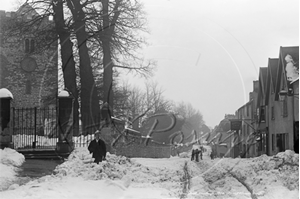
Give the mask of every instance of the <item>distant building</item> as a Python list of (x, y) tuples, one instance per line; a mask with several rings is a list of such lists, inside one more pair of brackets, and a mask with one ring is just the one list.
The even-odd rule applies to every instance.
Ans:
[(268, 68), (266, 67), (261, 67), (259, 71), (259, 78), (258, 82), (259, 86), (257, 100), (256, 112), (258, 116), (256, 121), (257, 125), (257, 130), (259, 134), (258, 143), (258, 147), (257, 152), (258, 150), (258, 155), (265, 154), (267, 154), (268, 143), (267, 140), (269, 139), (269, 135), (268, 130), (266, 125), (267, 117), (266, 101), (267, 81), (267, 76)]
[(238, 137), (239, 145), (235, 148), (233, 157), (237, 157), (239, 155), (245, 157), (253, 157), (257, 156), (257, 149), (258, 145), (257, 140), (257, 123), (256, 125), (257, 117), (257, 109), (256, 111), (258, 95), (259, 87), (259, 82), (257, 81), (253, 81), (253, 91), (249, 93), (249, 101), (244, 105), (239, 108), (236, 112), (236, 118), (241, 121), (241, 129), (239, 130)]
[(236, 133), (230, 130), (230, 120), (232, 119), (236, 119), (236, 116), (233, 114), (225, 114), (224, 118), (219, 124), (215, 130), (215, 131), (211, 133), (209, 139), (208, 138), (208, 143), (210, 143), (211, 147), (215, 153), (214, 156), (219, 157), (234, 157), (234, 151), (237, 147), (233, 141), (235, 139)]
[[(31, 25), (27, 27), (22, 27), (23, 22), (33, 20), (40, 15), (26, 3), (15, 12), (10, 12), (0, 11), (0, 33), (1, 37), (0, 48), (0, 88), (6, 88), (14, 95), (13, 107), (42, 107), (51, 104), (56, 105), (55, 101), (58, 87), (58, 62), (57, 51), (58, 45), (57, 41), (47, 41), (50, 33), (38, 34), (37, 28), (53, 27), (53, 22), (47, 18), (42, 19), (38, 25)], [(13, 31), (7, 27), (14, 27)]]

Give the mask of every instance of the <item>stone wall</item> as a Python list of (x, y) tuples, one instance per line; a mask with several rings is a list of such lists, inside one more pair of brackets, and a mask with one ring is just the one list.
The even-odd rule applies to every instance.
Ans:
[[(33, 33), (29, 31), (25, 32), (16, 30), (13, 34), (9, 34), (7, 28), (3, 25), (0, 30), (2, 40), (0, 43), (0, 82), (1, 88), (6, 88), (11, 91), (14, 97), (12, 104), (13, 107), (38, 107), (45, 106), (45, 104), (56, 104), (55, 99), (58, 87), (58, 62), (57, 51), (58, 43), (54, 42), (47, 48), (42, 50), (38, 47), (41, 42), (37, 39)], [(0, 19), (2, 23), (10, 23), (15, 20), (19, 20), (17, 13), (5, 13), (5, 11), (0, 11)], [(30, 41), (34, 40), (34, 44), (29, 43), (36, 49), (32, 52), (25, 51), (25, 42), (26, 38)], [(43, 23), (48, 26), (53, 25), (53, 22), (46, 19)], [(23, 59), (32, 60), (26, 64)], [(26, 66), (22, 67), (25, 65), (30, 69), (26, 71)], [(31, 30), (35, 30), (32, 26)], [(36, 63), (36, 67), (35, 67), (34, 60)]]
[(113, 141), (116, 137), (119, 134), (113, 130), (109, 128), (103, 128), (101, 132), (102, 132), (101, 136), (102, 138), (105, 142), (107, 147), (107, 151), (113, 154), (120, 155), (128, 157), (132, 157), (153, 158), (169, 158), (171, 155), (171, 146), (166, 145), (162, 145), (150, 142), (146, 145), (144, 141), (144, 139), (138, 138), (131, 138), (129, 135), (126, 140), (124, 137), (123, 137), (118, 140), (115, 145), (112, 146)]
[(153, 146), (135, 145), (128, 145), (130, 146), (118, 147), (116, 148), (115, 153), (116, 155), (120, 155), (128, 157), (133, 157), (152, 158), (169, 158), (171, 155), (171, 147), (167, 146)]

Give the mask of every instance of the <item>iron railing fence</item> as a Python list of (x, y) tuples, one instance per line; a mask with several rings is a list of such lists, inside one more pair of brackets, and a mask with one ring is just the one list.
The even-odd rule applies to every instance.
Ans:
[(35, 108), (11, 108), (13, 142), (13, 146), (15, 149), (28, 148), (50, 148), (55, 147), (58, 140), (58, 120), (57, 115), (58, 111), (54, 108), (40, 108), (35, 107)]

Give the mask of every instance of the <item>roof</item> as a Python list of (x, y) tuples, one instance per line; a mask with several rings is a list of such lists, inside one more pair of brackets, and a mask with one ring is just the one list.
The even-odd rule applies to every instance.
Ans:
[[(286, 73), (285, 69), (286, 63), (285, 58), (287, 54), (291, 55), (294, 61), (297, 62), (299, 61), (299, 46), (294, 46), (290, 47), (280, 47), (279, 58), (278, 66), (277, 71), (276, 85), (275, 89), (275, 93), (279, 93), (282, 87), (281, 85), (282, 83), (282, 78), (286, 79), (283, 82), (284, 84), (289, 85), (289, 83), (286, 77)], [(275, 95), (275, 100), (277, 101), (279, 100), (279, 96), (277, 95)]]
[(15, 12), (22, 15), (31, 16), (31, 17), (33, 16), (37, 16), (39, 15), (35, 9), (27, 3), (25, 3)]
[(275, 91), (276, 78), (278, 65), (279, 59), (277, 58), (273, 58), (275, 59), (269, 59), (269, 66), (268, 64), (269, 71), (270, 77), (271, 75), (270, 80), (272, 81), (271, 84), (271, 85)]
[(254, 102), (252, 101), (254, 100), (251, 100), (249, 101), (240, 107), (239, 107), (237, 111), (239, 112), (240, 110), (244, 109), (244, 108)]
[(269, 58), (268, 63), (267, 81), (266, 92), (265, 104), (268, 105), (269, 94), (271, 89), (274, 91), (275, 90), (275, 86), (277, 74), (278, 63), (279, 59), (277, 58)]
[(268, 68), (266, 67), (261, 67), (260, 69), (259, 80), (261, 88), (262, 88), (263, 94), (265, 94), (266, 90), (267, 80), (267, 76)]
[(268, 68), (266, 67), (260, 67), (259, 74), (259, 89), (257, 99), (257, 107), (258, 107), (264, 103), (261, 102), (265, 102), (261, 100), (264, 100), (266, 95), (267, 79)]

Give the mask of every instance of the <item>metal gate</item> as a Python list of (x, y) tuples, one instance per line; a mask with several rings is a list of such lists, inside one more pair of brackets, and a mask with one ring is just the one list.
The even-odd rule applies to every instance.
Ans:
[(49, 148), (55, 148), (56, 144), (58, 140), (58, 127), (57, 123), (58, 119), (57, 115), (58, 111), (54, 108), (12, 108), (11, 112), (12, 120), (11, 124), (13, 133), (12, 134), (12, 140), (14, 149), (29, 149), (42, 148), (40, 149)]

